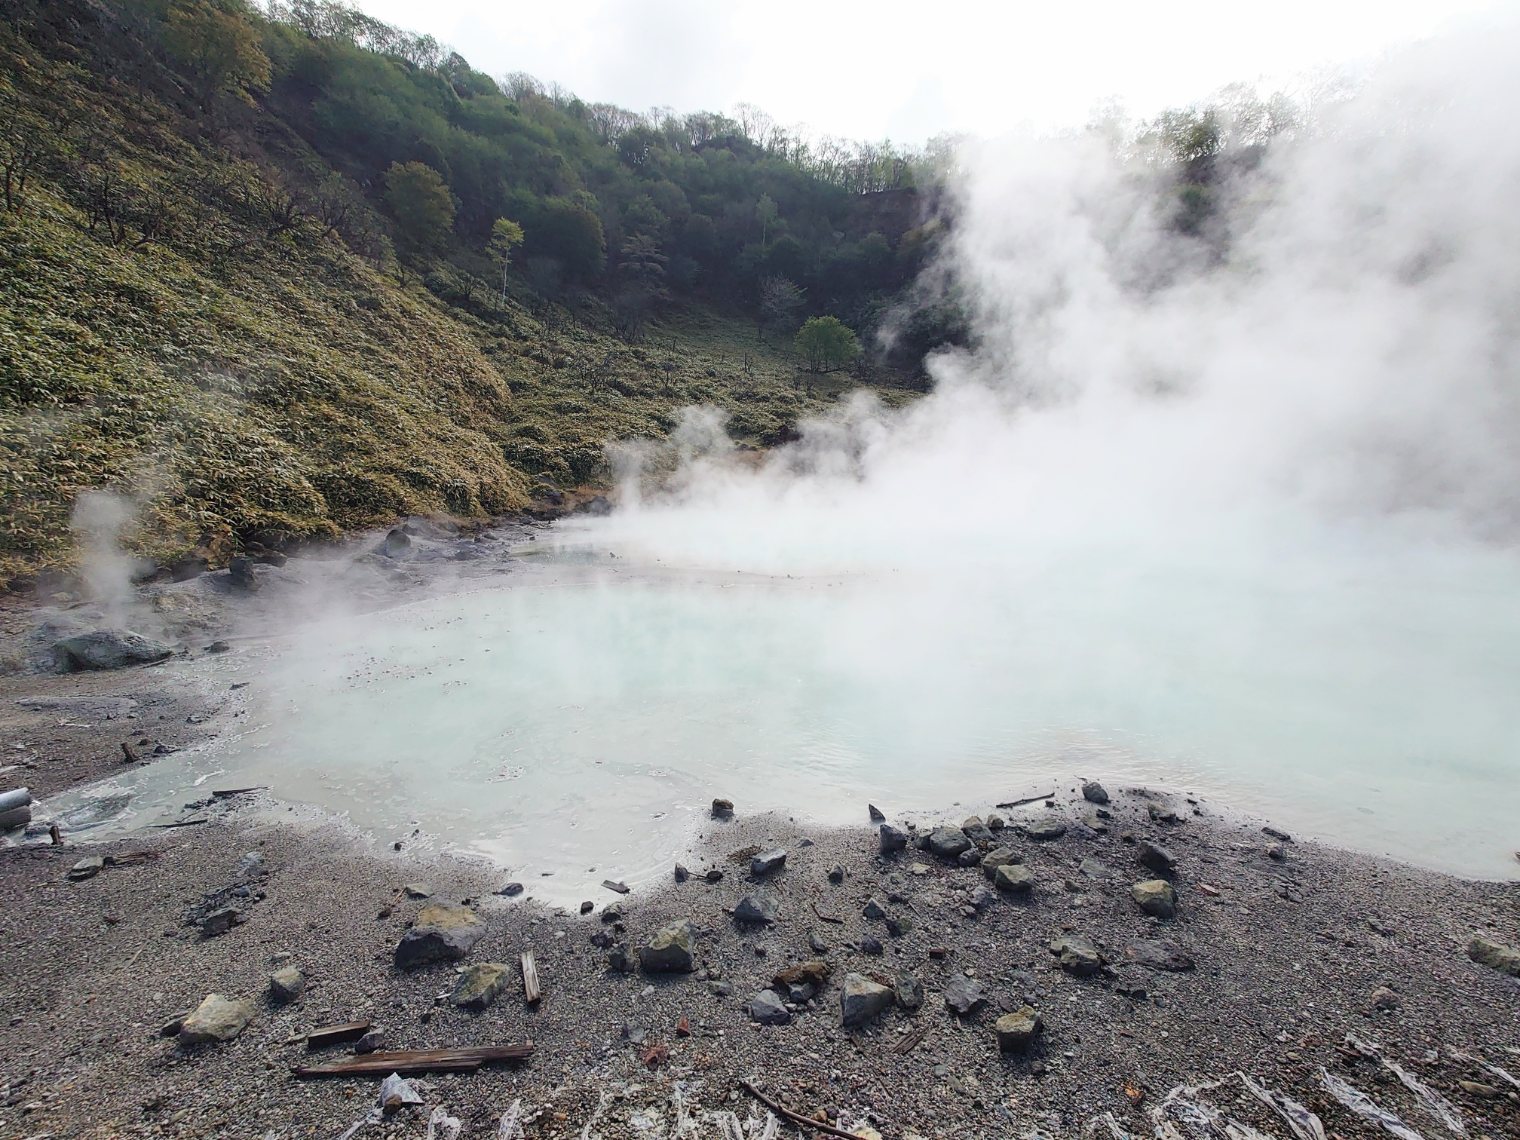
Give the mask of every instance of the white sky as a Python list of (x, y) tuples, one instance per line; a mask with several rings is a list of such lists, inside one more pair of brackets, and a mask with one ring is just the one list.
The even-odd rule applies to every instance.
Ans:
[(1081, 124), (1099, 103), (1116, 96), (1136, 116), (1203, 98), (1232, 80), (1287, 86), (1323, 67), (1366, 62), (1398, 44), (1426, 37), (1475, 14), (1515, 8), (1511, 0), (1040, 0), (922, 0), (913, 4), (892, 0), (550, 0), (356, 0), (359, 7), (390, 23), (437, 37), (490, 75), (523, 70), (593, 101), (608, 101), (639, 111), (666, 105), (680, 112), (730, 109), (741, 100), (759, 105), (784, 125), (804, 124), (815, 133), (916, 144), (942, 131), (993, 134), (1020, 124), (1049, 129)]

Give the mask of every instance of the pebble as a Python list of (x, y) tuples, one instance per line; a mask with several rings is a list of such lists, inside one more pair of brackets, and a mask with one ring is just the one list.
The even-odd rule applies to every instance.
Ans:
[(1162, 919), (1170, 919), (1174, 917), (1177, 898), (1172, 885), (1161, 878), (1134, 883), (1131, 888), (1131, 898), (1144, 913)]
[(768, 989), (759, 992), (750, 1001), (748, 1011), (751, 1019), (763, 1025), (783, 1025), (789, 1023), (792, 1015), (780, 998), (773, 990)]
[(946, 1006), (960, 1016), (966, 1016), (985, 1005), (987, 1000), (985, 987), (977, 980), (962, 975), (954, 978), (946, 985), (943, 996)]
[(863, 1027), (892, 1005), (895, 999), (895, 993), (892, 989), (857, 973), (849, 973), (844, 979), (841, 995), (841, 1024), (846, 1029)]
[(1174, 855), (1165, 847), (1147, 840), (1138, 843), (1137, 856), (1140, 863), (1158, 874), (1170, 874), (1176, 871), (1176, 860)]
[(272, 973), (269, 980), (269, 994), (271, 1001), (277, 1004), (287, 1004), (293, 1002), (302, 996), (306, 988), (306, 979), (299, 969), (293, 966), (286, 966)]
[(754, 894), (749, 894), (742, 897), (734, 909), (733, 916), (737, 922), (756, 924), (772, 924), (779, 914), (779, 904), (772, 897)]
[(755, 855), (751, 860), (750, 867), (752, 876), (757, 878), (767, 876), (778, 872), (784, 868), (788, 852), (783, 849), (776, 849)]
[(997, 1019), (994, 1027), (1000, 1050), (1005, 1051), (1021, 1051), (1028, 1048), (1042, 1027), (1040, 1015), (1030, 1006), (1026, 1005)]

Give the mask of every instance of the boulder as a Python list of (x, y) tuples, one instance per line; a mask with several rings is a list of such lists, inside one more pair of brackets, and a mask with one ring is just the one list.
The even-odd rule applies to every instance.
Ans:
[(775, 849), (755, 855), (751, 860), (750, 867), (752, 876), (759, 878), (778, 872), (784, 868), (788, 853), (783, 849)]
[(306, 979), (299, 969), (293, 966), (285, 966), (271, 974), (269, 982), (269, 994), (271, 1001), (277, 1004), (288, 1004), (297, 1000), (304, 993), (306, 986)]
[(413, 925), (402, 937), (396, 948), (394, 957), (396, 966), (401, 969), (409, 969), (440, 961), (456, 961), (463, 958), (486, 933), (485, 924), (475, 912), (466, 907), (434, 904), (422, 908)]
[(999, 1017), (994, 1026), (999, 1046), (1002, 1051), (1021, 1051), (1028, 1048), (1042, 1028), (1042, 1023), (1039, 1015), (1030, 1005), (1024, 1005), (1018, 1009)]
[(1021, 856), (1013, 849), (1008, 847), (997, 847), (987, 853), (979, 861), (981, 867), (989, 879), (995, 879), (998, 867), (1021, 864), (1022, 860)]
[(1014, 864), (998, 866), (995, 872), (993, 882), (999, 890), (1015, 894), (1027, 895), (1032, 891), (1035, 879), (1032, 872), (1026, 866)]
[(232, 999), (216, 994), (207, 996), (181, 1024), (178, 1032), (179, 1040), (185, 1044), (200, 1044), (214, 1041), (223, 1042), (235, 1039), (247, 1026), (255, 1013), (252, 1001)]
[(1176, 858), (1166, 847), (1147, 841), (1140, 841), (1137, 850), (1137, 858), (1142, 865), (1158, 874), (1166, 875), (1174, 873), (1176, 869)]
[(963, 853), (971, 849), (973, 843), (960, 828), (942, 826), (932, 830), (925, 841), (926, 848), (941, 858), (952, 860), (956, 859)]
[(693, 928), (688, 920), (678, 920), (660, 929), (638, 953), (642, 970), (651, 973), (678, 972), (689, 972), (694, 969), (693, 944)]
[(1144, 913), (1158, 918), (1169, 919), (1175, 917), (1176, 893), (1170, 883), (1160, 878), (1138, 882), (1132, 885), (1130, 893), (1133, 901)]
[(1104, 957), (1089, 940), (1080, 935), (1060, 935), (1049, 943), (1049, 950), (1057, 956), (1060, 966), (1068, 972), (1079, 977), (1085, 977), (1097, 973), (1104, 964)]
[(70, 636), (55, 642), (52, 648), (55, 664), (59, 672), (66, 673), (81, 671), (110, 670), (163, 661), (172, 656), (173, 648), (167, 644), (128, 630), (100, 629)]
[(841, 997), (842, 1026), (847, 1029), (863, 1027), (893, 1004), (895, 997), (894, 990), (857, 973), (851, 973), (845, 976)]
[(487, 1008), (508, 986), (511, 980), (511, 970), (507, 965), (500, 963), (477, 963), (471, 965), (460, 974), (450, 998), (454, 1006), (478, 1011)]
[(753, 894), (743, 896), (735, 907), (733, 914), (735, 920), (741, 923), (758, 924), (769, 924), (775, 921), (779, 912), (779, 905), (776, 900), (768, 896)]
[(1467, 951), (1470, 960), (1516, 977), (1520, 977), (1520, 950), (1481, 935), (1475, 935), (1468, 944)]
[(772, 990), (767, 989), (756, 994), (749, 1003), (748, 1012), (752, 1020), (764, 1025), (784, 1025), (791, 1021), (791, 1014), (777, 994)]

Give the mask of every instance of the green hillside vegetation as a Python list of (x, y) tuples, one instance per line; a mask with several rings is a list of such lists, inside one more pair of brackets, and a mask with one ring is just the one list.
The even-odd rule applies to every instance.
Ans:
[[(899, 224), (917, 219), (907, 160), (879, 156), (828, 177), (782, 140), (753, 141), (722, 116), (694, 116), (664, 133), (614, 108), (591, 108), (522, 79), (514, 91), (470, 70), (461, 59), (332, 4), (293, 3), (269, 18), (234, 0), (24, 0), (0, 30), (0, 581), (68, 562), (70, 505), (81, 489), (111, 486), (143, 502), (135, 548), (165, 559), (197, 548), (219, 560), (248, 542), (281, 543), (430, 511), (479, 518), (529, 507), (542, 492), (597, 482), (608, 439), (663, 434), (680, 406), (706, 402), (728, 409), (735, 435), (755, 445), (775, 444), (847, 386), (878, 381), (899, 401), (910, 374), (877, 357), (844, 377), (804, 378), (790, 344), (798, 325), (822, 304), (839, 308), (867, 330), (917, 268), (927, 237)], [(870, 199), (889, 189), (905, 197), (889, 208)]]

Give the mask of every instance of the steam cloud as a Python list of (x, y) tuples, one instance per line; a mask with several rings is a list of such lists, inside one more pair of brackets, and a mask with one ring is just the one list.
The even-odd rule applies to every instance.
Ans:
[[(1007, 559), (992, 548), (1100, 533), (1127, 541), (1280, 541), (1291, 528), (1357, 525), (1508, 542), (1516, 536), (1520, 437), (1520, 140), (1507, 117), (1520, 100), (1520, 41), (1513, 22), (1469, 37), (1425, 44), (1390, 62), (1354, 100), (1330, 108), (1310, 132), (1277, 141), (1250, 179), (1221, 189), (1225, 255), (1167, 225), (1171, 205), (1141, 164), (1096, 133), (1062, 140), (1001, 139), (965, 149), (948, 267), (972, 310), (977, 348), (932, 360), (935, 394), (896, 416), (857, 398), (755, 470), (732, 465), (711, 413), (689, 412), (676, 436), (683, 465), (665, 498), (612, 519), (604, 536), (667, 558), (777, 571), (904, 565), (918, 546), (937, 564)], [(625, 487), (635, 484), (638, 464), (622, 464)]]

